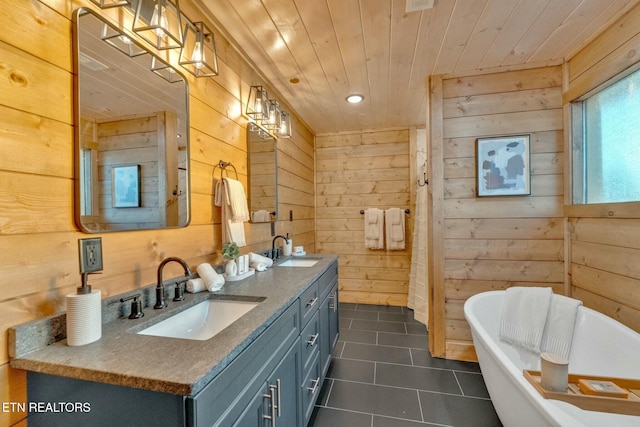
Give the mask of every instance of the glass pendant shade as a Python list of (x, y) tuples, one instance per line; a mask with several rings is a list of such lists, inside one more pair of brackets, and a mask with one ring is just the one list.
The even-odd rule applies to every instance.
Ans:
[(101, 8), (102, 9), (108, 9), (110, 8), (123, 6), (127, 6), (131, 4), (130, 0), (91, 0), (91, 2), (95, 4)]
[(210, 29), (202, 22), (191, 23), (187, 20), (184, 33), (183, 46), (181, 50), (179, 64), (192, 74), (198, 77), (216, 76), (219, 74), (214, 35)]
[(280, 125), (276, 133), (279, 138), (287, 139), (291, 137), (292, 133), (291, 122), (291, 118), (289, 113), (285, 111), (281, 111), (280, 114), (281, 119), (280, 120)]
[(269, 103), (266, 90), (261, 86), (251, 86), (248, 101), (247, 100), (246, 114), (250, 117), (257, 121), (261, 121), (267, 119), (268, 109), (268, 103)]
[(106, 24), (103, 24), (101, 39), (107, 43), (130, 57), (134, 57), (146, 54), (146, 50), (137, 43), (127, 36), (114, 28), (113, 28)]
[(171, 66), (158, 58), (152, 55), (151, 66), (151, 71), (155, 73), (164, 79), (171, 83), (183, 81), (183, 77)]
[(183, 42), (182, 29), (182, 17), (179, 8), (179, 0), (138, 0), (136, 5), (135, 16), (133, 26), (133, 31), (159, 50), (172, 49), (182, 47)]
[(281, 116), (280, 112), (279, 103), (275, 100), (269, 100), (268, 103), (267, 118), (262, 120), (261, 124), (270, 131), (276, 131), (280, 128)]

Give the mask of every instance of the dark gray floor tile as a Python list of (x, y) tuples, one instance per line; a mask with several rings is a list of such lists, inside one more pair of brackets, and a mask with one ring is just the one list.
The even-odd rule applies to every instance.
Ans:
[(377, 311), (381, 312), (394, 313), (403, 313), (402, 307), (396, 306), (375, 305), (367, 304), (357, 304), (356, 310)]
[(346, 330), (350, 329), (353, 319), (349, 318), (339, 318), (339, 331), (341, 332), (344, 330)]
[(353, 342), (369, 344), (377, 344), (377, 332), (373, 331), (351, 330), (340, 330), (339, 340), (347, 342)]
[(385, 417), (375, 415), (377, 416), (373, 416), (373, 422), (372, 427), (415, 427), (438, 426), (442, 425), (405, 420), (394, 418)]
[(383, 415), (391, 417), (415, 420), (421, 420), (420, 408), (417, 394), (415, 390), (411, 390), (351, 382), (335, 380), (327, 404), (328, 407), (338, 408), (379, 415)]
[(340, 319), (355, 319), (374, 320), (374, 321), (378, 320), (379, 312), (375, 311), (340, 310), (339, 315)]
[(329, 378), (345, 380), (361, 382), (374, 384), (375, 362), (346, 359), (333, 359), (333, 360), (327, 374)]
[(385, 345), (392, 346), (413, 348), (420, 349), (428, 349), (428, 339), (426, 336), (418, 335), (412, 335), (388, 333), (378, 332), (378, 339), (377, 343), (380, 345)]
[(407, 323), (406, 326), (407, 332), (408, 334), (421, 335), (428, 335), (428, 333), (425, 325), (421, 323), (417, 322), (413, 323)]
[(355, 330), (365, 330), (387, 332), (402, 333), (406, 333), (405, 323), (391, 322), (382, 322), (378, 321), (364, 320), (354, 319), (351, 324), (350, 329)]
[(376, 369), (376, 373), (375, 380), (376, 384), (439, 392), (453, 394), (463, 394), (452, 371), (419, 367), (392, 364), (378, 363)]
[(432, 357), (428, 350), (415, 349), (411, 349), (411, 352), (414, 366), (419, 366), (454, 370), (459, 371), (474, 372), (479, 373), (480, 369), (478, 364), (473, 362), (467, 362), (443, 359)]
[(349, 427), (370, 427), (372, 415), (368, 414), (353, 412), (348, 411), (322, 407), (315, 407), (308, 426), (319, 427), (338, 427), (342, 426)]
[(420, 391), (419, 393), (424, 419), (424, 421), (455, 426), (494, 427), (502, 426), (490, 400)]
[[(325, 406), (331, 389), (333, 384), (333, 380), (328, 378), (326, 378), (320, 390), (320, 392), (317, 402), (316, 400), (316, 405)], [(313, 425), (309, 422), (309, 426)]]
[(473, 373), (457, 371), (453, 374), (455, 374), (462, 389), (464, 395), (469, 396), (485, 398), (489, 398), (490, 397), (486, 387), (485, 383), (481, 374), (477, 373)]
[(415, 320), (412, 313), (395, 313), (381, 312), (379, 315), (379, 320), (381, 321), (402, 322), (415, 324), (415, 323), (423, 325)]
[(344, 348), (344, 342), (340, 341), (339, 340), (336, 344), (336, 346), (333, 352), (333, 357), (341, 357), (342, 352)]
[(343, 309), (346, 310), (355, 310), (355, 309), (357, 305), (356, 303), (349, 303), (339, 302), (339, 310), (342, 311)]
[(389, 347), (355, 343), (346, 343), (341, 358), (392, 363), (400, 364), (411, 365), (411, 358), (409, 350), (405, 348)]

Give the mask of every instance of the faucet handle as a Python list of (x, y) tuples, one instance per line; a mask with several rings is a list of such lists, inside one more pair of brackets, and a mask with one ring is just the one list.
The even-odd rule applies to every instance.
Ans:
[(177, 283), (174, 289), (174, 296), (173, 301), (180, 301), (185, 300), (183, 284), (185, 288), (186, 286), (186, 281), (182, 281)]
[(144, 313), (142, 311), (142, 302), (138, 299), (141, 295), (139, 293), (128, 297), (120, 299), (120, 302), (124, 302), (133, 299), (131, 306), (131, 312), (128, 319), (138, 319), (144, 317)]

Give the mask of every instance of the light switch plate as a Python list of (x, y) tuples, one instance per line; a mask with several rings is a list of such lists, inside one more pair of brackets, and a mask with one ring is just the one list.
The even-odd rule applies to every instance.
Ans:
[(103, 270), (103, 266), (102, 251), (101, 238), (78, 239), (79, 251), (80, 273), (90, 273)]

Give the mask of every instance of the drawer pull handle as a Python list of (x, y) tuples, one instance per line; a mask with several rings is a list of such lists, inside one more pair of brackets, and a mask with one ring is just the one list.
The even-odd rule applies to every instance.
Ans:
[(334, 293), (330, 295), (331, 302), (329, 305), (329, 309), (333, 310), (334, 314), (337, 310), (337, 306), (336, 302), (337, 292), (334, 292)]
[(318, 387), (320, 381), (320, 377), (316, 378), (318, 379), (311, 380), (312, 384), (313, 384), (312, 387), (307, 387), (308, 391), (312, 394), (316, 394), (315, 393)]
[(263, 415), (263, 419), (271, 420), (272, 424), (272, 427), (276, 427), (276, 409), (275, 386), (270, 386), (269, 389), (269, 394), (265, 394), (262, 396), (270, 400), (271, 402), (270, 406), (271, 406), (270, 415)]
[(319, 334), (314, 334), (316, 335), (312, 335), (310, 340), (306, 341), (307, 345), (307, 347), (311, 347), (314, 346), (319, 336)]
[(279, 418), (281, 415), (281, 380), (279, 379), (276, 380), (277, 396), (277, 414)]
[(307, 301), (306, 307), (309, 308), (313, 307), (316, 303), (318, 301), (318, 297), (315, 297), (308, 302)]

